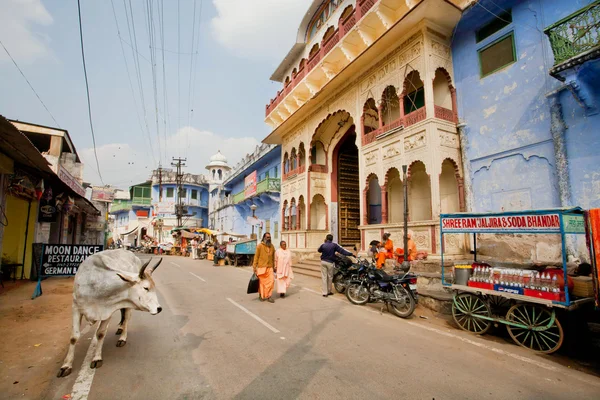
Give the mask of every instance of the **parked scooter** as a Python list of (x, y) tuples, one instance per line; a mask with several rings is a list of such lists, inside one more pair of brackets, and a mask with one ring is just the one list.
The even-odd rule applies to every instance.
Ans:
[(346, 296), (351, 303), (358, 305), (363, 305), (368, 303), (381, 302), (385, 303), (387, 307), (392, 309), (393, 313), (402, 318), (407, 318), (413, 313), (418, 302), (417, 283), (417, 275), (407, 272), (396, 275), (389, 275), (385, 271), (370, 266), (366, 273), (359, 279), (350, 281), (346, 289)]

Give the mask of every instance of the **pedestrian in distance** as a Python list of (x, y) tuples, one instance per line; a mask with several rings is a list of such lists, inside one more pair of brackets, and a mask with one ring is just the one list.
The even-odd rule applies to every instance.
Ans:
[(191, 242), (191, 245), (192, 257), (194, 260), (198, 259), (198, 242), (196, 238), (193, 238)]
[(352, 256), (353, 254), (340, 246), (336, 243), (333, 242), (333, 235), (328, 234), (324, 243), (319, 247), (318, 252), (321, 253), (321, 263), (322, 285), (322, 292), (323, 298), (333, 294), (332, 289), (332, 285), (334, 265), (336, 260), (336, 252), (346, 256)]
[(274, 303), (272, 295), (274, 284), (274, 275), (273, 273), (274, 267), (275, 249), (271, 242), (271, 236), (268, 232), (263, 235), (262, 242), (257, 245), (253, 263), (253, 269), (259, 280), (259, 295), (260, 301), (267, 301), (270, 303)]
[(280, 248), (275, 253), (275, 271), (277, 279), (277, 291), (282, 298), (284, 298), (294, 276), (292, 269), (292, 255), (290, 250), (288, 249), (285, 241), (280, 241)]

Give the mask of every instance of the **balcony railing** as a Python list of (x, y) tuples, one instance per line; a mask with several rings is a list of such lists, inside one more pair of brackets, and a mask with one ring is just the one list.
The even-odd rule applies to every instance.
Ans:
[(436, 118), (445, 120), (451, 122), (456, 123), (457, 119), (455, 114), (452, 110), (439, 106), (435, 105), (434, 107), (435, 117)]
[(131, 210), (132, 206), (132, 204), (129, 200), (125, 202), (113, 202), (110, 207), (110, 213), (112, 213), (122, 211), (127, 211)]
[[(395, 120), (388, 124), (381, 127), (362, 136), (362, 145), (364, 146), (369, 144), (373, 142), (378, 136), (383, 134), (391, 130), (398, 128), (402, 126), (407, 127), (413, 125), (426, 119), (426, 107), (421, 107), (421, 108)], [(448, 111), (453, 115), (453, 111), (447, 110)], [(438, 117), (436, 113), (436, 117)]]
[(133, 197), (132, 201), (132, 205), (137, 206), (150, 206), (151, 204), (151, 198), (147, 197)]
[(600, 1), (595, 1), (587, 6), (546, 28), (544, 31), (549, 38), (554, 55), (556, 65), (560, 64), (600, 45)]
[[(257, 183), (256, 191), (256, 195), (263, 193), (269, 193), (280, 192), (280, 180), (276, 178), (267, 178)], [(232, 201), (233, 204), (237, 204), (243, 202), (246, 198), (245, 191), (242, 191), (232, 196), (233, 200)]]
[(300, 166), (298, 166), (298, 167), (288, 172), (283, 174), (283, 180), (286, 180), (293, 177), (303, 173), (306, 171), (306, 166), (304, 165)]
[(305, 68), (301, 69), (288, 85), (282, 90), (277, 92), (276, 97), (272, 99), (266, 106), (266, 116), (270, 115), (281, 102), (304, 78), (309, 72), (315, 68), (318, 64), (352, 29), (356, 24), (379, 0), (358, 0), (354, 11), (342, 21), (339, 21), (338, 28), (335, 32), (327, 41), (322, 43), (320, 48), (307, 62)]

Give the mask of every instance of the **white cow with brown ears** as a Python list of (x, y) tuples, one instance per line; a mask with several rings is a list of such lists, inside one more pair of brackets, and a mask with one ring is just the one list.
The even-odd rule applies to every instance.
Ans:
[(151, 259), (144, 263), (131, 252), (124, 250), (107, 250), (95, 254), (86, 259), (80, 266), (75, 276), (74, 284), (72, 314), (72, 333), (68, 352), (63, 364), (57, 375), (59, 377), (68, 376), (72, 371), (75, 345), (80, 336), (80, 325), (83, 317), (92, 324), (101, 321), (94, 336), (95, 353), (89, 368), (98, 368), (102, 366), (102, 348), (110, 318), (116, 310), (121, 310), (121, 321), (116, 335), (121, 335), (116, 347), (121, 347), (125, 345), (127, 338), (127, 328), (132, 310), (145, 311), (155, 315), (161, 312), (162, 308), (158, 301), (152, 274), (162, 261), (162, 258), (155, 266), (149, 266)]

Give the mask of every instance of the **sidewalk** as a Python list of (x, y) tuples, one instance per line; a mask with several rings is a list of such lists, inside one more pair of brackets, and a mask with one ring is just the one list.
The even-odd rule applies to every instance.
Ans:
[(71, 311), (73, 278), (54, 278), (42, 281), (43, 295), (31, 301), (31, 297), (37, 282), (22, 281), (0, 294), (0, 398), (37, 399), (41, 398), (51, 380), (55, 375), (65, 355), (71, 328)]

